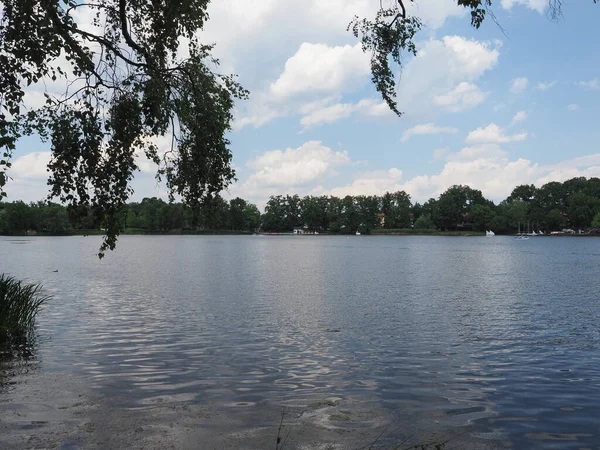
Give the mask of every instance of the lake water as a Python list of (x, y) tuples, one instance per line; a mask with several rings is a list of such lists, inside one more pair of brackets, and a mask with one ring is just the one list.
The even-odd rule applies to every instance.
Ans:
[[(68, 449), (118, 443), (97, 436), (134, 418), (127, 428), (164, 436), (156, 448), (173, 441), (176, 448), (242, 448), (240, 441), (252, 449), (277, 432), (282, 408), (287, 408), (286, 428), (291, 433), (286, 448), (320, 448), (317, 443), (357, 443), (382, 435), (380, 443), (391, 443), (407, 436), (417, 440), (454, 438), (447, 448), (583, 448), (600, 446), (600, 238), (540, 237), (518, 242), (509, 237), (269, 237), (127, 236), (120, 238), (117, 249), (100, 262), (95, 255), (100, 244), (98, 237), (32, 238), (0, 238), (0, 271), (41, 284), (54, 296), (40, 315), (33, 369), (14, 372), (8, 388), (0, 391), (0, 444), (27, 447), (43, 434), (46, 445)], [(186, 420), (186, 440), (169, 441), (168, 428), (178, 427), (178, 417)], [(85, 410), (70, 397), (91, 398)], [(103, 411), (112, 411), (120, 421), (106, 422)], [(218, 433), (231, 446), (216, 446)], [(166, 417), (160, 405), (168, 405), (174, 415)]]

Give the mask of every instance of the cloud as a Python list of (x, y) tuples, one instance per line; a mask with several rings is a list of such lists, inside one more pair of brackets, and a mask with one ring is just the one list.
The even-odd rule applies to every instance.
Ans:
[(402, 178), (402, 171), (396, 168), (392, 168), (386, 171), (377, 171), (360, 173), (350, 185), (334, 188), (328, 191), (328, 195), (339, 197), (344, 197), (347, 195), (357, 196), (355, 195), (380, 195), (388, 191), (395, 191), (394, 187), (397, 186)]
[(370, 71), (368, 56), (362, 51), (361, 44), (330, 47), (325, 44), (312, 44), (304, 42), (293, 56), (286, 61), (284, 71), (270, 87), (270, 92), (276, 99), (285, 99), (295, 95), (311, 92), (337, 92), (350, 91), (365, 82)]
[(484, 93), (474, 84), (466, 82), (462, 82), (446, 94), (434, 97), (434, 104), (452, 112), (458, 112), (470, 109), (484, 102), (488, 94), (489, 93)]
[(482, 99), (477, 93), (474, 83), (488, 71), (497, 65), (499, 56), (499, 45), (492, 46), (490, 43), (471, 40), (458, 36), (446, 36), (440, 40), (429, 40), (419, 45), (417, 56), (413, 58), (404, 66), (397, 90), (397, 100), (401, 111), (405, 112), (408, 117), (419, 120), (429, 116), (439, 107), (456, 109), (469, 108)]
[(518, 122), (525, 121), (528, 117), (528, 116), (527, 112), (523, 111), (520, 111), (516, 113), (511, 122), (511, 125), (513, 125), (517, 123)]
[(515, 5), (521, 5), (537, 11), (540, 13), (544, 12), (548, 5), (548, 0), (501, 0), (501, 6), (505, 9), (510, 10)]
[[(215, 52), (229, 72), (239, 73), (245, 80), (255, 72), (255, 68), (266, 62), (278, 61), (289, 56), (291, 47), (297, 49), (299, 44), (309, 39), (313, 42), (333, 42), (338, 45), (357, 42), (347, 30), (347, 26), (354, 16), (362, 18), (373, 18), (380, 7), (380, 2), (371, 0), (288, 0), (284, 1), (270, 0), (220, 0), (209, 3), (208, 10), (210, 18), (200, 36), (202, 42), (217, 42)], [(454, 2), (441, 2), (437, 0), (420, 0), (407, 5), (409, 12), (418, 15), (423, 21), (427, 28), (435, 30), (442, 27), (447, 18), (463, 16), (468, 12)], [(257, 50), (249, 53), (249, 48)]]
[[(280, 117), (300, 115), (305, 128), (322, 123), (331, 123), (357, 114), (364, 117), (380, 117), (391, 114), (384, 102), (371, 99), (364, 99), (357, 103), (346, 101), (343, 96), (369, 84), (369, 62), (359, 45), (331, 46), (323, 44), (310, 44), (305, 42), (287, 61), (283, 70), (266, 89), (252, 95), (250, 102), (240, 106), (236, 113), (235, 130), (250, 125), (258, 127)], [(458, 111), (470, 108), (484, 100), (487, 93), (483, 93), (472, 83), (497, 64), (500, 44), (493, 46), (489, 43), (466, 39), (459, 36), (447, 36), (440, 40), (430, 40), (420, 44), (419, 53), (405, 65), (398, 88), (398, 102), (401, 109), (413, 120), (426, 120), (440, 107), (452, 111)], [(307, 105), (321, 105), (307, 112)]]
[(580, 81), (576, 84), (580, 87), (587, 90), (600, 90), (600, 80), (598, 79), (592, 79), (594, 80), (584, 81)]
[(554, 165), (541, 165), (524, 158), (511, 160), (498, 144), (485, 144), (462, 148), (459, 152), (446, 155), (447, 162), (438, 174), (428, 175), (420, 175), (405, 180), (400, 168), (357, 174), (354, 180), (349, 184), (327, 190), (320, 187), (319, 193), (339, 196), (350, 195), (381, 195), (387, 191), (391, 192), (403, 190), (410, 194), (414, 201), (425, 201), (430, 198), (438, 196), (449, 187), (456, 184), (468, 185), (476, 189), (480, 189), (486, 197), (498, 202), (506, 198), (515, 186), (522, 184), (533, 184), (540, 186), (551, 181), (564, 181), (570, 178), (580, 176), (592, 177), (600, 175), (600, 153), (563, 161)]
[(538, 83), (537, 88), (540, 90), (544, 91), (550, 89), (556, 85), (557, 81), (555, 79), (554, 81), (548, 82), (542, 82)]
[(545, 174), (536, 181), (536, 185), (541, 185), (553, 181), (563, 182), (574, 177), (600, 177), (600, 153), (596, 153), (575, 158), (568, 160), (562, 161), (556, 164), (542, 167), (542, 170)]
[(8, 174), (12, 177), (17, 178), (32, 178), (36, 179), (43, 178), (48, 178), (48, 174), (47, 167), (51, 158), (51, 152), (47, 151), (43, 152), (35, 152), (27, 154), (16, 159), (12, 162), (12, 166), (9, 170)]
[(569, 104), (567, 108), (569, 111), (573, 112), (579, 110), (579, 106), (576, 104)]
[(357, 113), (363, 116), (370, 117), (380, 117), (393, 116), (393, 114), (385, 102), (372, 99), (364, 99), (355, 104), (349, 103), (339, 103), (329, 104), (329, 98), (324, 101), (320, 101), (307, 104), (299, 109), (304, 114), (301, 119), (301, 123), (306, 128), (325, 123), (332, 123), (341, 119), (350, 117), (352, 115)]
[(335, 152), (318, 141), (310, 141), (297, 148), (289, 148), (284, 151), (278, 150), (268, 151), (247, 163), (248, 167), (254, 170), (242, 187), (244, 189), (276, 188), (280, 187), (301, 186), (319, 179), (326, 175), (332, 175), (336, 167), (349, 163), (350, 159), (347, 152)]
[(505, 135), (504, 130), (494, 123), (490, 123), (487, 127), (474, 130), (469, 133), (466, 139), (467, 144), (501, 143), (506, 143), (516, 141), (521, 141), (526, 139), (528, 134), (526, 132), (510, 135)]
[(511, 92), (517, 94), (522, 92), (527, 88), (528, 84), (528, 79), (524, 77), (520, 77), (513, 80), (511, 88)]
[(412, 136), (417, 135), (422, 135), (443, 134), (441, 133), (450, 134), (454, 134), (458, 132), (458, 129), (450, 127), (440, 127), (432, 123), (417, 125), (405, 131), (402, 136), (401, 142), (405, 142), (409, 140)]

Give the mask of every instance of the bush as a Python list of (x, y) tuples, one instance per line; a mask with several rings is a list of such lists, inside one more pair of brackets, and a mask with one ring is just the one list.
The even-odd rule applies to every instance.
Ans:
[(436, 228), (435, 224), (434, 224), (429, 215), (422, 215), (415, 221), (414, 225), (414, 229), (423, 230), (435, 230)]
[(45, 296), (41, 294), (42, 287), (38, 284), (29, 284), (19, 281), (12, 277), (2, 274), (0, 277), (0, 341), (5, 340), (12, 336), (18, 336), (26, 334), (34, 325), (35, 317), (43, 303), (49, 299), (49, 296)]

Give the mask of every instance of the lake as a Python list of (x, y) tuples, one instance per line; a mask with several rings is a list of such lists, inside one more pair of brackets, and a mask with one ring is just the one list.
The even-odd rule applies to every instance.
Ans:
[(408, 444), (449, 441), (446, 448), (587, 448), (600, 446), (600, 238), (539, 237), (517, 242), (511, 237), (324, 236), (272, 237), (232, 236), (123, 236), (115, 251), (98, 261), (99, 237), (0, 238), (0, 271), (34, 282), (41, 282), (54, 297), (40, 314), (33, 359), (5, 363), (0, 399), (0, 448), (25, 448), (275, 448), (278, 430), (288, 449), (354, 448), (374, 442), (389, 446), (405, 438)]

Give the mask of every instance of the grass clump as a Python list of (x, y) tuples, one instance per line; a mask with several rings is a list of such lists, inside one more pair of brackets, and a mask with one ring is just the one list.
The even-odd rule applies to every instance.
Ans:
[(34, 325), (35, 317), (43, 303), (49, 299), (49, 296), (42, 295), (42, 285), (25, 283), (5, 274), (0, 274), (0, 342), (7, 340), (12, 336), (24, 336)]

